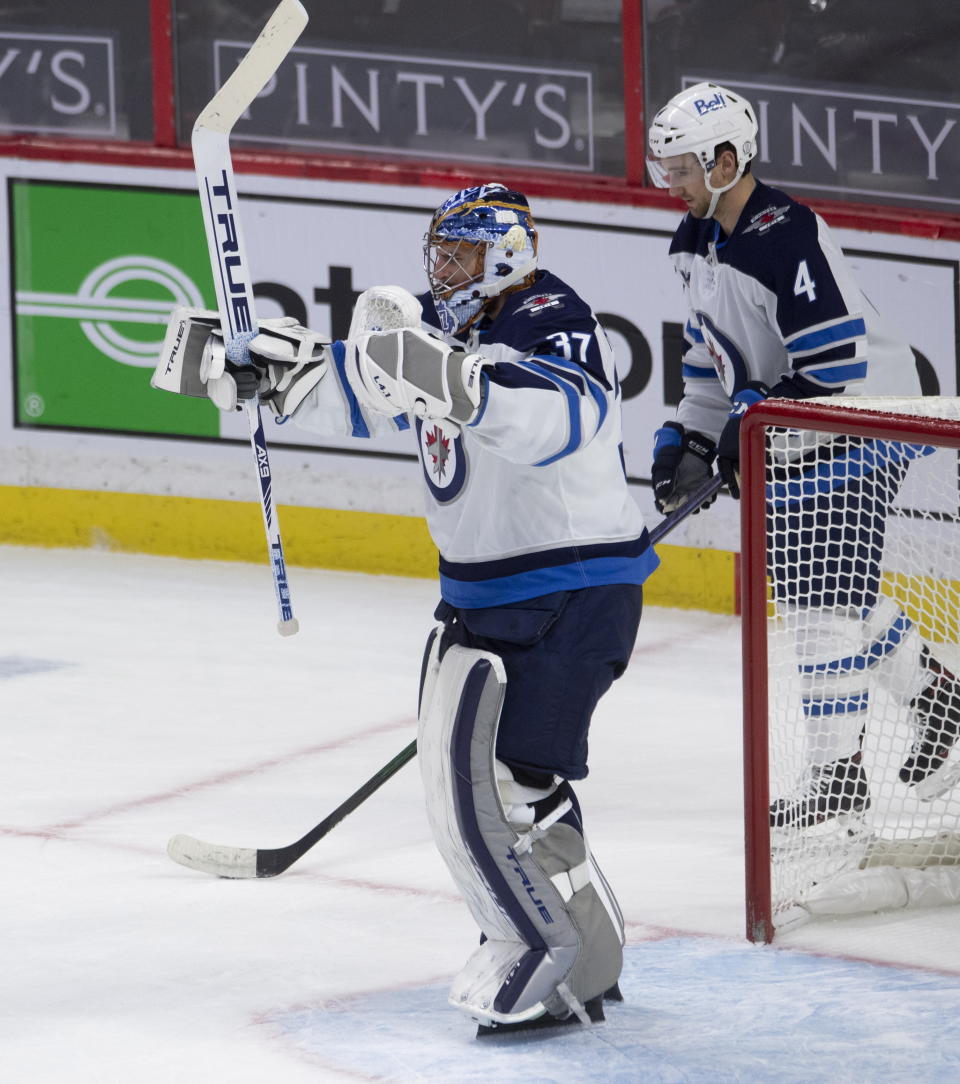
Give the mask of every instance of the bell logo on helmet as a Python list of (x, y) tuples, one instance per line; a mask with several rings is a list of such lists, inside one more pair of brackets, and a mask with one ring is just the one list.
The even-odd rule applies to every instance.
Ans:
[(696, 99), (693, 103), (697, 111), (700, 116), (725, 107), (726, 103), (722, 93), (717, 91), (712, 98), (706, 99)]

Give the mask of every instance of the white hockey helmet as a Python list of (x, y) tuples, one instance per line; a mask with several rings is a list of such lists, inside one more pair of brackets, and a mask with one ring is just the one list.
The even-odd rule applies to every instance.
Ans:
[[(435, 212), (424, 240), (424, 262), (436, 308), (444, 330), (449, 334), (467, 327), (475, 320), (488, 300), (525, 281), (537, 268), (538, 235), (525, 195), (499, 184), (490, 183), (461, 190), (445, 201)], [(439, 266), (459, 265), (460, 259), (473, 264), (477, 245), (484, 246), (480, 269), (464, 283), (462, 275), (456, 286), (450, 286), (437, 271)]]
[[(738, 182), (748, 162), (756, 156), (758, 127), (753, 109), (743, 97), (717, 84), (702, 82), (679, 92), (655, 115), (649, 133), (650, 154), (647, 163), (651, 178), (658, 187), (671, 187), (671, 171), (664, 166), (663, 159), (676, 158), (689, 153), (695, 155), (704, 172), (706, 186), (714, 195), (709, 214), (714, 212), (718, 196)], [(728, 141), (736, 152), (738, 169), (735, 178), (726, 187), (714, 188), (709, 177), (716, 163), (716, 147)]]

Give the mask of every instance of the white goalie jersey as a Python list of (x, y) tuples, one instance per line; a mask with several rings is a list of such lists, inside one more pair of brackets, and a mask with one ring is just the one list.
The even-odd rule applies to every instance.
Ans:
[[(308, 396), (291, 421), (312, 431), (365, 438), (388, 431), (409, 430), (418, 450), (427, 496), (427, 522), (439, 551), (442, 597), (453, 606), (472, 608), (501, 605), (559, 591), (616, 583), (642, 584), (658, 563), (638, 508), (628, 492), (621, 451), (620, 397), (612, 350), (591, 309), (565, 282), (542, 270), (532, 286), (509, 294), (499, 316), (472, 329), (466, 342), (449, 338), (449, 344), (486, 358), (483, 404), (477, 417), (464, 428), (402, 414), (389, 419), (364, 410), (345, 376), (342, 345), (335, 344), (332, 370)], [(423, 295), (424, 326), (442, 339), (431, 298)]]

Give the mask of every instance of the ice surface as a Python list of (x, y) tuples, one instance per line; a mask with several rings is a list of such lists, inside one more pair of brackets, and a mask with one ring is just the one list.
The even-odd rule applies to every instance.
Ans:
[(227, 881), (186, 870), (166, 858), (166, 842), (177, 831), (229, 845), (275, 847), (295, 841), (412, 740), (421, 646), (432, 621), (434, 583), (291, 568), (290, 582), (300, 635), (278, 637), (268, 567), (7, 546), (0, 549), (4, 605), (0, 633), (0, 835), (4, 932), (0, 1026), (0, 1081), (77, 1084), (187, 1082), (462, 1081), (940, 1081), (960, 1078), (960, 915), (956, 908), (810, 924), (761, 949), (744, 942), (739, 624), (735, 618), (649, 608), (631, 668), (600, 705), (591, 735), (591, 777), (578, 787), (594, 850), (622, 903), (629, 929), (623, 1005), (610, 1006), (604, 1026), (545, 1039), (476, 1043), (471, 1022), (446, 1005), (446, 985), (472, 949), (477, 933), (430, 841), (414, 762), (287, 872), (269, 881)]

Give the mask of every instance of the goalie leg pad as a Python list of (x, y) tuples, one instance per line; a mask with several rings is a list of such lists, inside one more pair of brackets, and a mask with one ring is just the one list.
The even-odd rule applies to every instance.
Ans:
[[(498, 766), (507, 800), (502, 795), (493, 748), (507, 680), (501, 660), (491, 653), (454, 645), (443, 655), (430, 697), (422, 702), (418, 749), (430, 823), (439, 850), (486, 939), (453, 982), (450, 1002), (483, 1023), (520, 1023), (549, 1013), (561, 1019), (573, 1013), (585, 1023), (590, 1020), (583, 1005), (616, 983), (622, 964), (622, 928), (617, 927), (593, 880), (595, 867), (578, 824), (569, 784), (560, 781), (543, 788), (546, 800), (519, 792)], [(519, 815), (515, 808), (532, 803), (536, 812), (533, 818)], [(516, 799), (534, 797), (533, 803)]]

